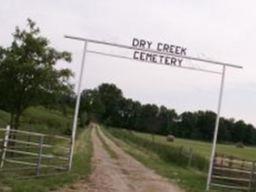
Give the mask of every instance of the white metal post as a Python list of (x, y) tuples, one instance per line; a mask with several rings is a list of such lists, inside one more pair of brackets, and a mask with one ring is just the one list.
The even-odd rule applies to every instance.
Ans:
[(212, 151), (211, 156), (209, 169), (208, 174), (207, 184), (206, 191), (209, 191), (210, 187), (211, 180), (212, 176), (212, 172), (214, 160), (216, 149), (217, 138), (218, 134), (219, 124), (221, 108), (223, 95), (224, 85), (225, 77), (226, 67), (227, 66), (223, 65), (222, 75), (220, 88), (218, 104), (217, 114), (215, 126), (213, 142)]
[(39, 148), (38, 157), (36, 169), (36, 176), (40, 176), (41, 172), (41, 167), (42, 157), (43, 149), (44, 139), (44, 135), (41, 135), (40, 138)]
[(80, 72), (78, 85), (77, 90), (77, 96), (75, 110), (73, 124), (72, 131), (71, 144), (69, 162), (69, 170), (71, 170), (72, 166), (73, 157), (74, 151), (75, 142), (76, 134), (77, 124), (79, 109), (80, 105), (81, 91), (81, 83), (83, 79), (83, 74), (85, 62), (86, 57), (87, 45), (87, 41), (84, 41), (84, 46), (82, 60)]
[(1, 150), (3, 150), (2, 154), (0, 167), (1, 169), (3, 168), (6, 156), (7, 146), (8, 148), (8, 143), (10, 132), (10, 127), (9, 124), (6, 128), (5, 136), (3, 145), (3, 149)]

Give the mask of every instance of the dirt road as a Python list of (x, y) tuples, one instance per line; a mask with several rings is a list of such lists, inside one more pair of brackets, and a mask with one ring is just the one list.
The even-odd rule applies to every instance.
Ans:
[(60, 192), (121, 192), (184, 192), (180, 189), (174, 184), (172, 184), (164, 178), (158, 175), (151, 170), (147, 168), (143, 165), (127, 154), (120, 148), (116, 145), (102, 133), (99, 128), (99, 133), (104, 140), (107, 145), (114, 151), (118, 158), (113, 158), (105, 148), (97, 134), (95, 128), (92, 131), (92, 137), (94, 152), (92, 162), (93, 162), (94, 170), (90, 177), (90, 181), (88, 182), (81, 181), (77, 183), (66, 189), (60, 190)]

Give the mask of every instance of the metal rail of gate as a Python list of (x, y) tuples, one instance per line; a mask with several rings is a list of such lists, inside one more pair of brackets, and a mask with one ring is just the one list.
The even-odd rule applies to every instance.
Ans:
[(250, 161), (237, 158), (230, 156), (228, 156), (216, 154), (214, 159), (213, 172), (212, 177), (211, 188), (218, 188), (225, 189), (231, 191), (246, 191), (251, 192), (256, 191), (256, 174), (255, 170), (256, 162), (254, 161)]
[(70, 153), (70, 138), (62, 137), (64, 136), (49, 135), (33, 132), (10, 129), (8, 125), (5, 129), (0, 128), (0, 174), (5, 177), (12, 175), (13, 176), (27, 177), (36, 176), (40, 176), (57, 174), (65, 172), (68, 170), (69, 157)]

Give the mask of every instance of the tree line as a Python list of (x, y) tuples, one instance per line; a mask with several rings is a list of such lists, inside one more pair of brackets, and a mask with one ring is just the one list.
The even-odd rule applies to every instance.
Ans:
[[(121, 89), (119, 89), (116, 85), (104, 83), (94, 89), (83, 90), (81, 98), (80, 117), (82, 125), (89, 121), (97, 121), (108, 126), (119, 127), (138, 131), (164, 135), (172, 134), (178, 137), (192, 139), (207, 141), (212, 141), (216, 117), (216, 113), (209, 111), (201, 111), (191, 112), (187, 111), (179, 114), (173, 109), (169, 109), (164, 106), (158, 106), (154, 104), (141, 104), (140, 102), (124, 97)], [(252, 124), (248, 124), (241, 120), (236, 121), (236, 120), (232, 118), (228, 119), (221, 116), (218, 141), (225, 143), (230, 142), (241, 142), (245, 144), (252, 145), (256, 145), (256, 129)]]

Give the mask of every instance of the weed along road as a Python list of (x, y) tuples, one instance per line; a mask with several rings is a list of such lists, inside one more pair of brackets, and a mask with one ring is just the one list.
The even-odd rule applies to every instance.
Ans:
[(92, 136), (93, 148), (94, 152), (92, 161), (93, 165), (93, 171), (88, 181), (84, 181), (82, 180), (70, 186), (59, 191), (60, 192), (71, 192), (75, 191), (82, 192), (184, 192), (180, 188), (170, 182), (166, 179), (158, 175), (153, 171), (147, 168), (143, 165), (127, 154), (107, 137), (104, 134), (96, 124), (92, 130)]

